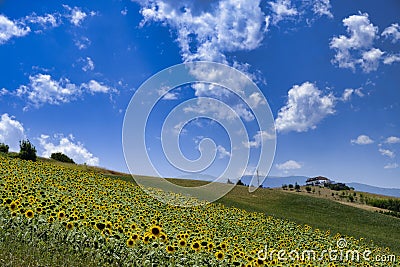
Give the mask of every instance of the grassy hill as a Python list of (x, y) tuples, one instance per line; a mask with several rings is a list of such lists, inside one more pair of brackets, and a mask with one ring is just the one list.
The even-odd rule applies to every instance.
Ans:
[[(224, 266), (236, 263), (257, 265), (254, 258), (257, 251), (266, 243), (288, 249), (317, 246), (321, 249), (332, 247), (341, 236), (345, 236), (353, 248), (371, 247), (376, 253), (380, 251), (379, 247), (390, 247), (391, 253), (400, 254), (399, 241), (400, 219), (342, 204), (328, 198), (316, 197), (305, 193), (287, 192), (275, 189), (262, 189), (250, 194), (247, 187), (238, 186), (216, 203), (205, 206), (186, 208), (174, 208), (158, 202), (138, 188), (129, 175), (87, 166), (60, 163), (42, 158), (36, 163), (0, 156), (0, 225), (0, 261), (9, 263), (3, 266), (31, 266), (46, 265), (95, 266), (109, 264), (119, 267), (124, 262), (136, 263), (146, 261), (148, 265), (168, 262), (174, 266), (176, 261), (184, 261), (183, 266), (194, 265)], [(186, 186), (198, 186), (207, 182), (171, 179), (174, 183)], [(183, 198), (160, 192), (164, 197)], [(222, 244), (230, 244), (227, 249)]]

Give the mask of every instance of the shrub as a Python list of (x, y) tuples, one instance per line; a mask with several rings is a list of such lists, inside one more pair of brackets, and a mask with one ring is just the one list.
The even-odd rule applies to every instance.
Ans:
[(343, 183), (337, 183), (335, 184), (325, 184), (325, 187), (327, 187), (332, 190), (339, 191), (346, 190), (350, 190), (352, 189), (345, 184)]
[(297, 183), (296, 181), (295, 185), (295, 189), (298, 193), (300, 191), (300, 187)]
[(20, 147), (19, 158), (26, 160), (36, 161), (37, 158), (36, 153), (36, 148), (31, 144), (29, 140), (23, 140), (21, 141), (20, 142)]
[(52, 153), (50, 158), (61, 162), (70, 163), (75, 164), (75, 162), (70, 158), (66, 155), (60, 152), (55, 152), (57, 153)]
[(308, 193), (311, 192), (312, 188), (310, 186), (306, 186), (305, 188)]
[(7, 153), (8, 153), (9, 149), (9, 146), (3, 143), (0, 143), (0, 152)]
[(237, 183), (236, 184), (236, 185), (240, 185), (244, 186), (245, 185), (241, 180), (240, 178)]

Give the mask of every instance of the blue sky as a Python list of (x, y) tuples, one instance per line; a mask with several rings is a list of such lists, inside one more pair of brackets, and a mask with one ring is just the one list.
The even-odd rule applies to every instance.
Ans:
[[(59, 151), (72, 157), (75, 161), (127, 172), (122, 146), (122, 128), (125, 112), (132, 97), (141, 84), (156, 73), (175, 64), (204, 60), (227, 64), (241, 70), (257, 84), (267, 100), (275, 119), (276, 135), (276, 151), (270, 174), (279, 176), (298, 175), (314, 176), (323, 175), (335, 180), (347, 182), (352, 181), (386, 187), (400, 187), (400, 74), (400, 4), (397, 0), (377, 1), (331, 1), (327, 0), (295, 1), (286, 0), (258, 1), (225, 0), (217, 1), (188, 1), (149, 0), (145, 1), (48, 1), (45, 5), (39, 1), (0, 1), (0, 141), (9, 144), (12, 150), (18, 150), (18, 140), (29, 138), (43, 157)], [(221, 127), (206, 120), (199, 120), (187, 125), (180, 141), (183, 154), (192, 161), (199, 156), (198, 143), (203, 138), (212, 138), (216, 145), (215, 167), (210, 168), (207, 174), (216, 175), (227, 163), (233, 152), (229, 139)], [(146, 136), (151, 159), (165, 176), (178, 176), (165, 161), (160, 142), (160, 128), (168, 112), (179, 103), (203, 93), (193, 87), (181, 87), (173, 91), (160, 105), (149, 121)], [(242, 116), (249, 130), (248, 137), (254, 144), (247, 173), (254, 171), (254, 158), (258, 155), (256, 132), (251, 121)], [(223, 89), (216, 89), (208, 95), (217, 95)]]

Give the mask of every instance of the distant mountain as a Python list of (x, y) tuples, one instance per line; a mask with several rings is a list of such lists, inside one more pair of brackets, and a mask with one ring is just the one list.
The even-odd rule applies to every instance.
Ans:
[(377, 187), (359, 183), (346, 183), (349, 187), (353, 187), (356, 191), (360, 191), (370, 193), (388, 196), (399, 197), (400, 197), (400, 189), (392, 188), (385, 188)]
[[(310, 177), (302, 176), (292, 176), (284, 177), (268, 176), (264, 181), (262, 184), (264, 188), (276, 188), (280, 187), (284, 184), (289, 185), (289, 184), (293, 184), (293, 186), (296, 182), (300, 185), (306, 185), (306, 180)], [(241, 180), (244, 184), (248, 185), (250, 183), (252, 176), (243, 176)]]

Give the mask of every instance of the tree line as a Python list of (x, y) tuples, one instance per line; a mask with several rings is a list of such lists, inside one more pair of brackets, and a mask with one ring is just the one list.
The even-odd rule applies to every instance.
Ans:
[[(22, 140), (19, 142), (20, 150), (17, 156), (17, 157), (24, 160), (29, 160), (35, 162), (37, 159), (37, 154), (36, 156), (37, 151), (34, 145), (28, 140)], [(57, 161), (75, 164), (74, 160), (66, 155), (60, 152), (56, 152), (51, 154), (50, 158), (55, 160)], [(8, 145), (4, 143), (0, 143), (0, 153), (5, 153), (5, 154), (9, 153), (9, 147)]]

